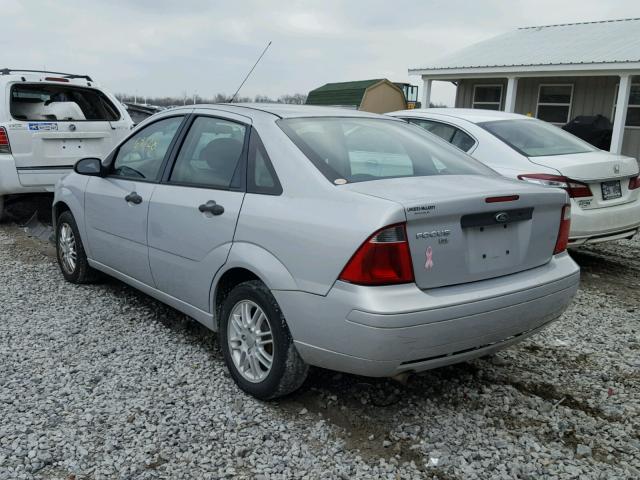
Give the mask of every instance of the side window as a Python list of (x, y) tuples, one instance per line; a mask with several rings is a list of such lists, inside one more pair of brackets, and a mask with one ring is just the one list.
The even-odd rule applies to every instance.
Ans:
[(236, 173), (243, 153), (246, 130), (245, 126), (234, 122), (222, 119), (202, 116), (195, 119), (185, 139), (177, 158), (172, 172), (169, 181), (175, 183), (194, 185), (225, 189), (240, 186), (240, 175)]
[(457, 129), (451, 141), (451, 143), (455, 146), (466, 152), (468, 152), (475, 144), (475, 140), (470, 136), (461, 130)]
[(259, 136), (255, 130), (252, 130), (250, 139), (248, 171), (248, 180), (247, 191), (251, 193), (274, 195), (280, 195), (282, 192), (282, 188), (265, 148)]
[(121, 145), (115, 158), (112, 175), (134, 179), (141, 179), (153, 181), (158, 179), (160, 170), (170, 144), (183, 120), (182, 116), (167, 118), (153, 123), (134, 135)]
[(438, 122), (426, 120), (418, 119), (409, 119), (410, 123), (413, 123), (417, 125), (447, 141), (447, 142), (451, 142), (456, 131), (456, 128), (452, 126)]

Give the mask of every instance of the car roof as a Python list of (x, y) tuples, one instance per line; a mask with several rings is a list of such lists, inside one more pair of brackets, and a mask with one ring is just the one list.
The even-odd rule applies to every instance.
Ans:
[(360, 111), (346, 108), (288, 104), (268, 103), (221, 103), (219, 104), (208, 104), (181, 106), (171, 110), (190, 108), (211, 108), (222, 109), (226, 111), (241, 114), (247, 116), (253, 116), (250, 114), (267, 113), (282, 118), (317, 117), (354, 117), (388, 119), (390, 118), (384, 115)]
[(478, 109), (458, 108), (429, 108), (427, 109), (417, 109), (394, 112), (388, 114), (394, 116), (404, 116), (419, 117), (422, 115), (432, 115), (452, 117), (466, 120), (472, 123), (479, 123), (491, 121), (523, 119), (531, 119), (531, 117), (523, 115), (498, 111)]

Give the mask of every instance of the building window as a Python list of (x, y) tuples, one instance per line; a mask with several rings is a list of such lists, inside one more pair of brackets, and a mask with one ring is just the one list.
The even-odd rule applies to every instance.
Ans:
[(567, 123), (570, 118), (573, 89), (573, 84), (554, 85), (542, 84), (539, 88), (536, 118), (552, 123), (562, 125)]
[(501, 110), (502, 90), (502, 85), (474, 85), (472, 108), (476, 109), (497, 110)]
[[(640, 84), (632, 84), (631, 86), (625, 126), (629, 127), (640, 127)], [(619, 84), (616, 87), (616, 92), (613, 105), (612, 122), (615, 117), (616, 107), (619, 88)]]

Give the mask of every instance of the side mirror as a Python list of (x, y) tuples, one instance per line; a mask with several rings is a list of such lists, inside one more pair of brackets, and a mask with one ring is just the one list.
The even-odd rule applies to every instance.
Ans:
[(75, 164), (74, 169), (75, 172), (81, 175), (96, 176), (103, 176), (104, 170), (100, 159), (96, 158), (85, 158), (80, 160)]

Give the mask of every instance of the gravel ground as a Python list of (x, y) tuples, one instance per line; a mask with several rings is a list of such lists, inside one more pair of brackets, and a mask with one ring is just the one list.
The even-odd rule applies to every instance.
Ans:
[(49, 244), (29, 237), (12, 223), (0, 224), (0, 479), (49, 479), (246, 478), (279, 479), (302, 478), (349, 478), (524, 479), (557, 478), (639, 479), (640, 467), (640, 242), (634, 240), (587, 248), (573, 254), (583, 268), (583, 283), (574, 303), (561, 320), (537, 336), (490, 359), (482, 359), (413, 376), (406, 385), (315, 369), (300, 392), (274, 403), (262, 403), (240, 392), (229, 377), (213, 334), (176, 311), (110, 278), (97, 285), (74, 286), (62, 281)]

